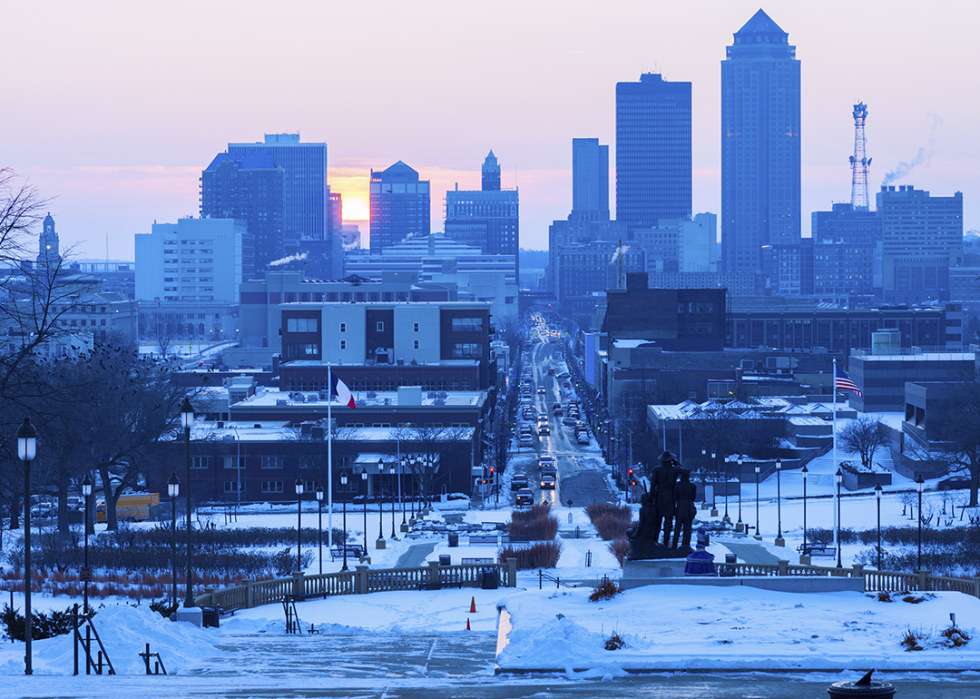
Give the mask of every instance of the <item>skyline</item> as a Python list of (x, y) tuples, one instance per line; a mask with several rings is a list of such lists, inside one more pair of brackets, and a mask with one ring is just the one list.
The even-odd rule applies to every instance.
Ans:
[[(866, 102), (871, 199), (890, 170), (921, 159), (909, 175), (896, 181), (943, 196), (964, 193), (964, 231), (980, 229), (980, 145), (971, 122), (979, 98), (953, 82), (961, 68), (970, 65), (970, 28), (980, 16), (980, 5), (934, 2), (926, 14), (910, 2), (824, 3), (817, 7), (784, 2), (622, 3), (601, 11), (588, 3), (500, 2), (489, 8), (435, 1), (411, 8), (394, 3), (284, 3), (271, 18), (267, 6), (254, 2), (171, 3), (151, 8), (103, 1), (85, 7), (58, 2), (9, 8), (10, 54), (21, 58), (10, 80), (19, 110), (5, 112), (0, 147), (4, 162), (48, 198), (63, 248), (78, 244), (74, 257), (103, 258), (123, 259), (133, 259), (134, 234), (148, 232), (152, 224), (199, 213), (199, 177), (215, 155), (232, 143), (261, 141), (265, 133), (301, 132), (302, 142), (327, 142), (330, 186), (345, 196), (345, 220), (366, 204), (370, 169), (384, 169), (401, 159), (432, 182), (432, 231), (442, 231), (445, 191), (480, 188), (480, 164), (492, 148), (501, 164), (502, 186), (521, 189), (521, 248), (546, 249), (548, 224), (571, 212), (572, 138), (595, 138), (615, 152), (615, 86), (651, 71), (693, 85), (693, 212), (721, 213), (720, 65), (733, 35), (761, 7), (789, 35), (802, 67), (802, 231), (810, 235), (810, 213), (850, 199), (850, 156), (853, 150), (853, 104)], [(610, 168), (610, 201), (615, 201), (615, 170)], [(368, 224), (361, 221), (362, 244), (367, 244)]]

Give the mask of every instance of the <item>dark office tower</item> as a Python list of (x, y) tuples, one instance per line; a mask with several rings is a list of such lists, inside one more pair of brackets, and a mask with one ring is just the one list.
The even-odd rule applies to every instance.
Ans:
[(609, 172), (608, 145), (600, 145), (597, 138), (573, 138), (573, 201), (570, 221), (609, 221), (608, 176)]
[(482, 168), (482, 191), (500, 191), (501, 187), (501, 176), (499, 164), (492, 150), (491, 150), (486, 158)]
[(411, 235), (428, 235), (430, 231), (430, 198), (429, 181), (420, 181), (418, 172), (399, 160), (384, 171), (371, 171), (370, 194), (370, 252), (377, 255), (385, 248), (400, 242)]
[(788, 44), (788, 35), (760, 9), (734, 36), (734, 43), (727, 48), (727, 58), (722, 63), (722, 257), (726, 272), (762, 272), (762, 248), (766, 245), (797, 244), (801, 237), (800, 74), (800, 64), (795, 57), (795, 47)]
[(327, 147), (325, 143), (300, 143), (300, 134), (266, 134), (264, 143), (245, 143), (229, 144), (228, 153), (235, 156), (250, 152), (266, 153), (284, 172), (284, 230), (286, 239), (324, 241), (330, 232), (327, 223)]
[(661, 74), (642, 74), (639, 82), (616, 84), (616, 218), (631, 229), (653, 227), (662, 219), (688, 219), (692, 212), (691, 82), (665, 82)]
[(249, 241), (254, 241), (254, 269), (243, 269), (243, 278), (247, 280), (253, 273), (264, 274), (270, 262), (281, 258), (286, 254), (283, 229), (285, 199), (284, 194), (284, 170), (275, 164), (269, 154), (263, 152), (219, 153), (201, 175), (201, 205), (200, 214), (202, 218), (229, 218), (246, 222)]

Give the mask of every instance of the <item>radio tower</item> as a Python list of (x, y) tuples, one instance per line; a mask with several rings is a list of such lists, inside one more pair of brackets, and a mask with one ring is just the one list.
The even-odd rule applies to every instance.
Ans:
[(864, 127), (868, 111), (866, 104), (862, 102), (854, 105), (853, 114), (855, 125), (855, 136), (854, 153), (850, 158), (852, 173), (852, 206), (855, 211), (869, 211), (868, 188), (868, 170), (872, 160), (866, 157), (866, 141)]

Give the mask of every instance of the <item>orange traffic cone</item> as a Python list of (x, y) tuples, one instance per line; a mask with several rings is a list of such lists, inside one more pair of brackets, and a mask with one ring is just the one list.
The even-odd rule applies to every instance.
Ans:
[(475, 614), (476, 612), (475, 597), (472, 597), (471, 600), (470, 612), (471, 614)]
[(470, 625), (470, 621), (468, 617), (467, 619), (466, 625), (466, 629), (467, 631), (471, 630)]

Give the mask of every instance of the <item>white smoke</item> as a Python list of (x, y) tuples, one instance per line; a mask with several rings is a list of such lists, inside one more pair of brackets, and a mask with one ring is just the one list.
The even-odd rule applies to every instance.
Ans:
[(271, 267), (276, 266), (280, 266), (292, 262), (297, 262), (305, 260), (308, 256), (308, 253), (305, 252), (300, 254), (288, 256), (284, 258), (270, 262), (269, 265)]
[(912, 160), (899, 162), (897, 166), (886, 174), (882, 182), (882, 187), (890, 183), (905, 177), (917, 166), (923, 164), (928, 164), (935, 151), (935, 138), (937, 133), (944, 125), (941, 116), (931, 113), (927, 116), (931, 117), (932, 122), (928, 139), (928, 145), (919, 149)]
[(629, 246), (621, 246), (616, 249), (612, 256), (609, 264), (616, 264), (617, 260), (617, 257), (621, 255), (625, 256), (626, 252), (629, 250)]

